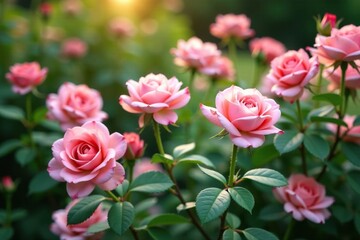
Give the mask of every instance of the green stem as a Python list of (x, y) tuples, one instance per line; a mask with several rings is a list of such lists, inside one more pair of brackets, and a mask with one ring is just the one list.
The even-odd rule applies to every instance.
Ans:
[(29, 142), (31, 147), (34, 148), (34, 144), (32, 131), (33, 127), (32, 110), (32, 94), (30, 93), (29, 92), (26, 96), (26, 122), (25, 127), (27, 128), (29, 136)]
[(236, 84), (236, 80), (239, 79), (238, 85), (240, 86), (240, 81), (238, 73), (238, 65), (237, 56), (236, 41), (234, 39), (230, 39), (228, 45), (228, 49), (230, 58), (232, 59), (235, 72), (235, 77), (234, 75), (235, 82)]
[[(317, 84), (315, 91), (316, 96), (317, 95), (321, 94), (322, 87), (322, 83), (323, 77), (322, 77), (324, 69), (324, 65), (322, 64), (320, 64), (319, 70), (319, 74)], [(314, 101), (314, 108), (318, 108), (320, 103), (320, 101)]]
[(133, 172), (135, 164), (135, 160), (127, 160), (127, 164), (129, 168), (128, 173), (129, 177), (128, 181), (129, 179), (129, 183), (131, 183), (133, 179)]
[(232, 187), (234, 183), (235, 167), (236, 167), (237, 155), (238, 147), (235, 145), (233, 145), (232, 154), (230, 160), (229, 172), (228, 181), (228, 186), (231, 187)]
[(258, 86), (261, 80), (261, 77), (266, 67), (267, 66), (260, 62), (256, 59), (255, 61), (254, 68), (253, 80), (252, 87), (255, 88)]
[[(300, 102), (299, 100), (296, 100), (296, 104), (298, 116), (299, 125), (299, 129), (301, 133), (304, 133), (305, 129), (304, 128), (303, 119)], [(302, 143), (300, 147), (301, 158), (302, 162), (303, 173), (306, 175), (307, 175), (307, 168), (306, 157), (304, 144)]]
[(294, 227), (295, 223), (295, 219), (292, 218), (288, 226), (284, 236), (283, 240), (288, 240)]
[(7, 192), (5, 196), (6, 214), (5, 224), (7, 227), (11, 227), (12, 217), (12, 193)]
[(304, 131), (303, 118), (301, 108), (300, 101), (298, 100), (296, 100), (297, 114), (298, 114), (299, 128), (302, 133)]
[(158, 123), (154, 120), (153, 122), (153, 126), (154, 134), (158, 149), (160, 154), (164, 155), (165, 153), (162, 142), (161, 137), (160, 128)]
[(120, 200), (113, 192), (109, 191), (104, 191), (116, 202), (120, 202)]
[(3, 25), (4, 16), (6, 5), (5, 0), (0, 0), (0, 27), (4, 26)]
[(345, 82), (346, 76), (346, 72), (348, 65), (348, 63), (344, 61), (341, 64), (341, 68), (342, 74), (341, 79), (340, 92), (341, 102), (339, 114), (339, 119), (341, 119), (344, 117), (346, 109), (347, 102), (346, 98), (345, 89), (346, 89)]

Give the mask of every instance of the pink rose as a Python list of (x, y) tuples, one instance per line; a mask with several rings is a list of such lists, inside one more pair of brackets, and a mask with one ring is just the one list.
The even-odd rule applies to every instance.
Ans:
[(76, 15), (80, 13), (83, 7), (81, 0), (64, 0), (63, 3), (63, 11), (67, 14), (72, 15)]
[(68, 82), (62, 85), (59, 89), (58, 94), (50, 94), (47, 99), (46, 103), (48, 110), (48, 118), (50, 119), (59, 121), (61, 126), (64, 131), (69, 128), (81, 125), (88, 121), (101, 121), (107, 118), (107, 114), (101, 110), (103, 105), (103, 102), (100, 93), (96, 90), (90, 88), (86, 85), (76, 85), (72, 83)]
[(23, 95), (29, 92), (34, 88), (39, 85), (45, 80), (47, 72), (47, 68), (41, 69), (39, 63), (35, 62), (16, 64), (10, 67), (10, 72), (6, 74), (6, 77), (12, 85), (13, 92)]
[(143, 155), (144, 149), (144, 141), (140, 139), (140, 137), (137, 133), (131, 132), (129, 133), (124, 133), (123, 135), (127, 143), (127, 150), (124, 156), (125, 159), (130, 160), (134, 160), (141, 157)]
[(331, 215), (327, 208), (334, 203), (334, 198), (326, 196), (325, 187), (319, 183), (316, 182), (314, 178), (310, 177), (300, 174), (292, 174), (288, 180), (288, 186), (276, 188), (273, 191), (275, 196), (280, 202), (284, 203), (284, 209), (287, 213), (291, 213), (294, 219), (301, 221), (305, 218), (313, 222), (318, 223), (324, 223), (327, 218)]
[(150, 171), (154, 171), (163, 172), (163, 170), (160, 164), (154, 163), (152, 163), (150, 159), (145, 158), (139, 161), (136, 161), (134, 168), (134, 172), (133, 174), (134, 178), (135, 178), (142, 174)]
[(125, 18), (116, 18), (112, 20), (111, 20), (109, 24), (109, 29), (110, 33), (114, 35), (116, 37), (121, 38), (125, 37), (129, 37), (133, 36), (135, 32), (135, 28), (133, 24), (129, 19)]
[(67, 182), (67, 191), (71, 198), (83, 197), (89, 195), (96, 186), (104, 190), (113, 190), (123, 182), (125, 173), (121, 164), (116, 161), (124, 155), (127, 147), (125, 139), (121, 134), (116, 132), (110, 135), (106, 126), (99, 122), (92, 121), (86, 123), (80, 127), (71, 128), (66, 131), (63, 138), (55, 141), (52, 147), (52, 151), (53, 157), (49, 163), (48, 167), (48, 171), (51, 177), (58, 181), (63, 181)]
[(177, 44), (177, 48), (171, 49), (171, 54), (175, 56), (174, 63), (181, 67), (197, 69), (201, 68), (207, 64), (207, 63), (211, 62), (213, 58), (218, 57), (222, 54), (215, 44), (207, 42), (203, 42), (203, 41), (196, 37), (192, 37), (187, 41), (179, 40)]
[(355, 60), (360, 59), (360, 27), (353, 25), (346, 25), (339, 29), (335, 28), (331, 29), (331, 35), (327, 36), (317, 35), (314, 46), (316, 48), (309, 48), (313, 55), (318, 56), (319, 62), (327, 66), (331, 65), (337, 61), (343, 61), (350, 62)]
[[(340, 136), (344, 136), (342, 138), (343, 141), (348, 142), (352, 142), (360, 145), (360, 126), (353, 126), (353, 124), (357, 116), (345, 115), (343, 119), (344, 121), (347, 125), (347, 127), (341, 126), (340, 129)], [(338, 125), (329, 123), (328, 125), (327, 123), (327, 128), (335, 134), (336, 134), (337, 128), (337, 126)]]
[(83, 40), (76, 38), (70, 38), (63, 42), (61, 49), (61, 54), (66, 57), (69, 58), (80, 58), (84, 56), (86, 54), (87, 50), (87, 45)]
[(233, 65), (232, 61), (225, 57), (221, 56), (219, 57), (215, 57), (211, 59), (209, 63), (205, 64), (204, 66), (199, 69), (199, 72), (211, 77), (216, 78), (226, 78), (232, 80), (233, 80), (235, 71)]
[(264, 142), (265, 138), (264, 135), (278, 133), (282, 133), (282, 131), (273, 125), (279, 120), (281, 113), (279, 109), (279, 105), (273, 100), (263, 96), (257, 89), (244, 89), (236, 86), (232, 86), (220, 92), (216, 95), (216, 108), (209, 107), (201, 104), (200, 108), (204, 116), (211, 122), (216, 125), (225, 129), (229, 133), (231, 141), (236, 145), (244, 148), (251, 147), (255, 148), (261, 146)]
[(187, 87), (181, 90), (180, 89), (183, 82), (179, 82), (177, 78), (173, 77), (168, 80), (163, 74), (153, 74), (151, 73), (144, 77), (141, 77), (138, 82), (129, 79), (126, 84), (128, 89), (129, 95), (121, 95), (119, 99), (119, 104), (127, 111), (133, 113), (141, 113), (139, 120), (139, 126), (143, 128), (145, 114), (152, 114), (154, 120), (158, 123), (164, 125), (173, 124), (177, 121), (178, 117), (174, 110), (184, 106), (190, 101), (190, 94)]
[(1, 187), (6, 191), (8, 192), (12, 192), (16, 189), (16, 185), (10, 176), (3, 176), (1, 180), (1, 184), (0, 187)]
[(91, 226), (98, 223), (107, 221), (107, 212), (102, 209), (101, 205), (97, 208), (91, 216), (85, 221), (79, 224), (67, 225), (67, 216), (72, 206), (73, 206), (81, 199), (76, 199), (69, 203), (66, 208), (55, 211), (52, 215), (53, 222), (50, 227), (51, 232), (59, 236), (61, 240), (101, 240), (103, 233), (90, 234), (87, 231)]
[(216, 37), (223, 39), (227, 39), (232, 37), (235, 38), (244, 40), (245, 39), (252, 37), (255, 33), (253, 29), (250, 29), (251, 20), (245, 15), (243, 14), (238, 15), (232, 14), (228, 14), (224, 15), (218, 15), (216, 18), (216, 22), (212, 24), (211, 23), (210, 30), (211, 34)]
[[(359, 89), (360, 87), (360, 75), (358, 71), (349, 64), (346, 71), (345, 78), (345, 85), (347, 88), (354, 89)], [(341, 82), (342, 72), (340, 68), (335, 69), (331, 68), (327, 68), (326, 70), (325, 68), (324, 76), (325, 78), (330, 80), (331, 84), (329, 86), (329, 91), (340, 88)], [(360, 65), (360, 60), (356, 60), (354, 64)]]
[(250, 41), (249, 46), (252, 56), (258, 57), (259, 55), (263, 58), (266, 63), (270, 64), (270, 63), (274, 58), (279, 56), (285, 53), (286, 49), (284, 45), (280, 42), (270, 37), (265, 37), (261, 38), (256, 38)]
[(308, 54), (302, 49), (300, 49), (297, 51), (291, 50), (280, 56), (274, 59), (271, 63), (271, 70), (267, 76), (273, 83), (272, 92), (288, 101), (292, 103), (300, 98), (304, 92), (304, 88), (310, 80), (314, 78), (318, 72), (319, 68), (319, 64), (316, 57), (309, 58)]

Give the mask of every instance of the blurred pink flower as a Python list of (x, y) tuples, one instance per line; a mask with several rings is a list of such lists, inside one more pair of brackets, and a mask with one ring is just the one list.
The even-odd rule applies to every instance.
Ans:
[(225, 78), (231, 80), (233, 80), (235, 72), (233, 64), (231, 60), (226, 57), (221, 56), (219, 57), (215, 57), (212, 59), (208, 59), (211, 61), (203, 65), (203, 67), (199, 68), (199, 72), (211, 77), (216, 78)]
[(151, 114), (154, 120), (158, 123), (164, 125), (173, 124), (177, 121), (178, 117), (174, 110), (181, 108), (189, 102), (190, 98), (190, 94), (187, 87), (181, 90), (180, 90), (182, 83), (175, 77), (168, 79), (162, 74), (156, 74), (151, 73), (144, 77), (141, 77), (138, 82), (129, 79), (126, 84), (128, 89), (129, 95), (121, 95), (119, 98), (119, 104), (127, 111), (131, 113), (140, 113), (139, 124), (140, 128), (144, 126), (144, 120), (145, 114)]
[(274, 59), (271, 63), (271, 69), (267, 77), (269, 79), (273, 82), (272, 92), (281, 97), (285, 100), (292, 103), (297, 100), (300, 99), (304, 91), (304, 87), (309, 83), (309, 81), (315, 77), (319, 70), (319, 65), (318, 61), (316, 57), (309, 58), (308, 54), (302, 49), (300, 49), (297, 51), (291, 50), (280, 56)]
[(61, 48), (61, 52), (62, 56), (64, 56), (68, 58), (80, 58), (84, 56), (86, 54), (87, 50), (87, 44), (82, 40), (78, 38), (71, 38), (64, 41)]
[(3, 176), (1, 180), (1, 184), (4, 190), (8, 192), (10, 192), (14, 191), (16, 187), (15, 183), (14, 183), (12, 178), (9, 176)]
[(69, 203), (66, 208), (55, 211), (52, 215), (53, 222), (50, 227), (51, 232), (58, 236), (62, 240), (100, 240), (104, 234), (102, 232), (93, 234), (87, 232), (90, 227), (95, 224), (107, 221), (107, 211), (103, 210), (101, 205), (99, 205), (92, 215), (85, 221), (79, 224), (75, 224), (69, 225), (67, 222), (67, 216), (70, 209), (81, 199), (76, 199)]
[(48, 2), (44, 2), (40, 4), (39, 9), (40, 12), (44, 18), (48, 18), (52, 12), (53, 10), (53, 9), (52, 5)]
[(286, 51), (284, 44), (270, 37), (264, 37), (260, 38), (256, 38), (250, 41), (249, 46), (252, 56), (257, 57), (261, 56), (264, 60), (266, 63), (270, 64), (271, 61), (275, 58), (285, 53)]
[(133, 176), (135, 178), (144, 173), (151, 171), (156, 171), (163, 172), (163, 170), (160, 164), (154, 163), (152, 163), (150, 159), (146, 158), (144, 158), (139, 161), (136, 161), (134, 168)]
[(81, 126), (68, 129), (65, 133), (63, 138), (58, 140), (53, 143), (52, 150), (53, 157), (48, 164), (48, 171), (51, 177), (58, 181), (67, 182), (67, 192), (71, 198), (75, 198), (84, 197), (90, 194), (96, 186), (104, 190), (112, 190), (122, 183), (125, 177), (125, 172), (123, 166), (116, 161), (125, 154), (127, 146), (125, 139), (121, 134), (116, 132), (110, 135), (106, 126), (99, 122), (94, 121), (90, 121)]
[(125, 159), (128, 160), (134, 160), (139, 158), (143, 155), (144, 149), (144, 141), (140, 139), (140, 138), (139, 134), (132, 132), (128, 132), (130, 133), (124, 132), (123, 135), (127, 143), (127, 150), (124, 156)]
[[(340, 136), (342, 136), (342, 140), (346, 142), (352, 142), (360, 145), (360, 126), (354, 126), (353, 124), (356, 118), (356, 116), (349, 115), (345, 115), (343, 119), (344, 121), (347, 125), (347, 127), (341, 126), (340, 129)], [(328, 123), (327, 126), (327, 128), (335, 134), (336, 134), (337, 129), (337, 125), (336, 124)]]
[(324, 186), (317, 182), (316, 182), (314, 178), (310, 177), (300, 174), (292, 174), (288, 180), (288, 186), (276, 188), (273, 191), (274, 195), (280, 202), (284, 203), (284, 209), (287, 213), (291, 213), (294, 219), (301, 221), (305, 219), (305, 218), (313, 222), (318, 223), (324, 223), (326, 218), (330, 217), (331, 213), (326, 209), (334, 203), (334, 198), (326, 196), (326, 191)]
[(72, 127), (81, 125), (88, 121), (102, 121), (108, 117), (107, 113), (101, 111), (103, 105), (103, 101), (101, 95), (97, 90), (89, 88), (87, 85), (76, 85), (69, 82), (65, 82), (59, 89), (57, 94), (50, 94), (47, 98), (46, 103), (48, 110), (48, 115), (47, 115), (49, 119), (58, 121), (64, 131)]
[(264, 142), (265, 138), (264, 135), (279, 133), (283, 132), (274, 126), (279, 119), (281, 114), (278, 104), (273, 100), (263, 96), (257, 89), (244, 89), (236, 86), (232, 86), (222, 91), (219, 92), (216, 97), (216, 108), (209, 107), (201, 104), (200, 108), (204, 116), (211, 122), (216, 125), (225, 129), (229, 133), (231, 141), (237, 146), (245, 148), (251, 147), (255, 148), (261, 146)]
[(250, 29), (251, 20), (245, 15), (243, 14), (238, 15), (232, 14), (228, 14), (224, 15), (217, 15), (215, 23), (211, 24), (210, 27), (210, 31), (212, 35), (219, 38), (224, 39), (234, 38), (244, 40), (254, 36), (255, 33), (253, 29)]
[(133, 36), (135, 32), (135, 27), (131, 21), (129, 19), (125, 18), (115, 18), (109, 22), (109, 29), (110, 33), (116, 37), (120, 38), (124, 38)]
[(67, 14), (72, 15), (76, 15), (80, 13), (83, 7), (81, 0), (64, 0), (63, 3), (63, 11)]
[(215, 44), (207, 42), (204, 42), (200, 39), (196, 37), (192, 37), (187, 41), (179, 40), (177, 44), (177, 48), (171, 49), (171, 54), (174, 55), (174, 63), (181, 67), (189, 68), (197, 70), (204, 67), (215, 58), (220, 57), (221, 53)]
[(36, 62), (30, 62), (28, 63), (16, 64), (10, 67), (10, 72), (6, 74), (6, 77), (12, 85), (12, 89), (15, 93), (23, 95), (29, 92), (34, 88), (39, 85), (45, 80), (47, 73), (47, 68), (41, 69), (40, 65)]
[[(334, 70), (332, 66), (331, 68), (326, 68), (324, 72), (324, 77), (332, 82), (330, 84), (327, 88), (331, 91), (340, 88), (342, 73), (341, 69), (339, 68), (338, 68)], [(354, 89), (359, 89), (360, 87), (360, 74), (357, 69), (353, 68), (349, 63), (347, 70), (346, 69), (345, 81), (345, 85), (347, 88)], [(354, 60), (355, 64), (360, 65), (360, 60)]]

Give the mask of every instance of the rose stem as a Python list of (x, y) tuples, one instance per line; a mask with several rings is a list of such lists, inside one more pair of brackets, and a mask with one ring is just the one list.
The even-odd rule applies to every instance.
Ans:
[(290, 236), (292, 231), (295, 224), (295, 221), (292, 217), (291, 220), (288, 226), (284, 236), (283, 240), (288, 240)]
[[(303, 119), (301, 110), (300, 101), (298, 100), (296, 100), (296, 104), (298, 116), (299, 124), (299, 129), (301, 133), (304, 133), (305, 129), (304, 130)], [(307, 174), (307, 168), (306, 157), (304, 144), (302, 141), (300, 148), (301, 157), (302, 161), (303, 172), (306, 176)]]

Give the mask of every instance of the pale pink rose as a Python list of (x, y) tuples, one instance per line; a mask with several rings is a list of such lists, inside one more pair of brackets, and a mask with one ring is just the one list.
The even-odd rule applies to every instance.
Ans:
[(212, 59), (206, 64), (203, 67), (199, 68), (199, 72), (211, 77), (216, 78), (225, 78), (233, 81), (235, 72), (233, 64), (231, 60), (230, 60), (226, 57), (221, 56), (219, 57), (215, 57)]
[(138, 161), (136, 161), (134, 168), (133, 176), (135, 178), (142, 174), (147, 172), (154, 171), (163, 172), (163, 170), (160, 164), (154, 163), (152, 163), (150, 159), (146, 158), (145, 158)]
[(213, 36), (223, 39), (234, 38), (241, 39), (243, 40), (252, 37), (255, 33), (253, 29), (250, 29), (251, 20), (245, 15), (243, 14), (238, 15), (232, 14), (228, 14), (224, 15), (217, 15), (215, 23), (211, 24), (210, 27), (210, 31)]
[(45, 80), (47, 73), (47, 68), (41, 69), (39, 63), (35, 62), (27, 62), (20, 64), (16, 64), (10, 67), (10, 72), (6, 74), (6, 77), (11, 84), (12, 84), (12, 88), (13, 92), (19, 94), (23, 95), (29, 92), (34, 88), (39, 85)]
[(84, 56), (86, 54), (87, 50), (87, 44), (82, 40), (78, 38), (71, 38), (64, 41), (61, 47), (61, 52), (62, 56), (69, 58), (80, 58)]
[(69, 225), (67, 223), (67, 216), (70, 209), (81, 199), (76, 199), (69, 203), (66, 208), (55, 211), (52, 215), (53, 222), (50, 227), (51, 232), (60, 237), (61, 240), (100, 240), (104, 234), (102, 232), (94, 234), (88, 233), (87, 231), (92, 225), (103, 222), (107, 222), (107, 211), (103, 210), (101, 205), (97, 208), (91, 216), (85, 221), (79, 224), (75, 224)]
[(125, 171), (121, 164), (116, 161), (125, 154), (127, 146), (125, 139), (121, 134), (116, 132), (110, 135), (106, 126), (99, 122), (94, 121), (90, 121), (81, 126), (68, 129), (65, 133), (63, 138), (58, 140), (53, 143), (52, 150), (53, 157), (49, 163), (48, 167), (48, 171), (51, 177), (58, 181), (63, 181), (67, 182), (67, 192), (71, 198), (85, 197), (91, 193), (96, 186), (104, 190), (112, 190), (122, 183), (125, 177)]
[(256, 38), (250, 41), (249, 46), (252, 56), (253, 56), (257, 57), (261, 55), (265, 61), (266, 63), (270, 64), (271, 61), (275, 58), (279, 56), (284, 54), (286, 51), (284, 44), (270, 37), (264, 37), (260, 38)]
[(101, 111), (103, 105), (103, 101), (101, 95), (97, 90), (89, 88), (87, 85), (76, 85), (69, 82), (65, 82), (59, 89), (57, 94), (50, 94), (47, 98), (46, 103), (48, 110), (48, 115), (47, 115), (49, 119), (58, 121), (64, 131), (72, 127), (81, 125), (88, 121), (102, 121), (107, 118), (108, 115), (105, 112)]
[[(347, 88), (354, 89), (359, 89), (360, 87), (360, 75), (357, 69), (353, 68), (349, 63), (348, 65), (345, 76), (345, 85)], [(334, 67), (325, 69), (324, 73), (324, 77), (329, 80), (331, 81), (329, 88), (330, 91), (340, 88), (341, 82), (342, 72), (341, 68), (338, 68), (334, 70), (333, 68)], [(360, 60), (358, 60), (353, 62), (355, 62), (355, 64), (360, 65)]]
[(82, 0), (67, 0), (63, 1), (63, 11), (67, 14), (71, 15), (75, 15), (79, 14), (82, 10), (83, 9), (83, 5), (81, 1)]
[(162, 74), (155, 74), (151, 73), (144, 77), (141, 77), (138, 82), (133, 80), (128, 80), (126, 84), (128, 89), (129, 95), (121, 95), (119, 98), (119, 104), (127, 111), (131, 113), (140, 113), (139, 124), (140, 128), (144, 126), (144, 120), (145, 114), (151, 114), (154, 120), (158, 123), (164, 125), (173, 124), (177, 121), (178, 117), (174, 110), (181, 108), (189, 102), (190, 98), (190, 94), (187, 87), (181, 90), (180, 90), (182, 83), (175, 77), (168, 79)]
[(203, 67), (213, 59), (221, 56), (221, 52), (214, 43), (204, 42), (200, 39), (196, 37), (192, 37), (187, 41), (179, 40), (177, 44), (177, 48), (170, 49), (171, 54), (174, 55), (174, 63), (179, 66), (182, 67), (195, 69), (199, 69)]
[(135, 28), (134, 25), (129, 19), (125, 18), (115, 18), (109, 22), (109, 29), (110, 33), (119, 38), (124, 38), (133, 36), (135, 32)]
[[(342, 140), (346, 142), (352, 142), (360, 145), (360, 126), (353, 126), (353, 124), (357, 116), (345, 115), (343, 119), (344, 121), (347, 125), (347, 127), (341, 126), (340, 129), (340, 136), (342, 136)], [(337, 128), (337, 126), (338, 125), (329, 123), (328, 125), (327, 123), (327, 128), (335, 134), (336, 134)]]
[(308, 54), (302, 49), (300, 49), (297, 51), (291, 50), (280, 56), (274, 59), (271, 63), (271, 69), (267, 77), (269, 79), (273, 82), (272, 92), (281, 97), (285, 100), (292, 103), (297, 100), (301, 97), (304, 91), (304, 87), (309, 83), (309, 81), (315, 77), (319, 70), (319, 65), (318, 61), (316, 57), (309, 58)]
[(201, 104), (200, 108), (204, 116), (211, 122), (216, 125), (225, 129), (229, 133), (231, 141), (237, 146), (245, 148), (251, 147), (255, 148), (261, 146), (264, 142), (265, 138), (264, 135), (278, 133), (282, 133), (282, 131), (274, 126), (279, 119), (281, 114), (279, 106), (275, 101), (264, 96), (257, 89), (243, 89), (237, 86), (232, 86), (222, 91), (219, 92), (216, 97), (216, 108), (209, 107)]
[(319, 62), (327, 66), (329, 66), (337, 61), (344, 61), (349, 62), (360, 59), (360, 27), (353, 25), (346, 25), (339, 29), (333, 28), (330, 36), (323, 36), (318, 34), (315, 40), (314, 48), (309, 48), (313, 56), (318, 56)]
[(305, 218), (313, 222), (318, 223), (324, 223), (326, 219), (330, 217), (331, 213), (326, 209), (334, 203), (334, 198), (326, 196), (326, 191), (324, 186), (317, 182), (314, 178), (310, 177), (300, 174), (294, 174), (289, 177), (288, 182), (288, 186), (276, 188), (273, 191), (274, 195), (280, 202), (284, 203), (284, 209), (287, 213), (291, 213), (294, 219), (301, 221), (305, 219)]
[(128, 132), (130, 133), (124, 132), (123, 135), (127, 143), (127, 150), (124, 156), (125, 159), (130, 160), (134, 160), (141, 157), (143, 155), (144, 149), (144, 141), (140, 139), (140, 138), (139, 134), (132, 132)]

